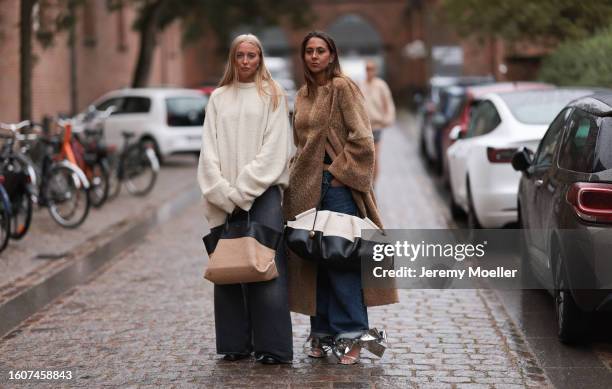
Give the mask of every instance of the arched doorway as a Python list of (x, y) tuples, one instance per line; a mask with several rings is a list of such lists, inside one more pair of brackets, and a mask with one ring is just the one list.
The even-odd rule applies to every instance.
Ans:
[(327, 28), (327, 32), (333, 37), (340, 53), (340, 61), (344, 72), (356, 81), (360, 81), (365, 79), (365, 64), (367, 60), (372, 60), (377, 63), (379, 71), (379, 75), (383, 76), (385, 72), (384, 47), (381, 36), (374, 26), (360, 15), (351, 13), (340, 16)]

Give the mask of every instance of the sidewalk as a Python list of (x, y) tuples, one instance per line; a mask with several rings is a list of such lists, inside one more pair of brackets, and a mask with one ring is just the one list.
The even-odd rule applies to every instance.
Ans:
[[(69, 262), (84, 255), (93, 249), (105, 243), (132, 223), (140, 216), (158, 207), (181, 192), (194, 188), (195, 181), (196, 162), (192, 156), (174, 158), (162, 167), (153, 191), (145, 197), (131, 197), (123, 187), (119, 196), (98, 209), (92, 207), (86, 221), (78, 229), (63, 229), (52, 220), (46, 208), (35, 209), (30, 229), (27, 235), (20, 241), (11, 240), (6, 250), (0, 254), (0, 304), (20, 291), (44, 279)], [(46, 259), (39, 256), (57, 256), (57, 259)]]

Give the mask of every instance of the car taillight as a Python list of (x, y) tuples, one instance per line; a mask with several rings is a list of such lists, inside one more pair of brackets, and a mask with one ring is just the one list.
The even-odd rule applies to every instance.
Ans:
[(5, 181), (5, 177), (1, 175), (0, 176), (0, 184), (3, 184)]
[(574, 183), (569, 189), (566, 196), (567, 201), (573, 206), (577, 216), (586, 221), (598, 223), (608, 223), (612, 222), (612, 184), (596, 183)]
[(519, 149), (515, 148), (499, 148), (487, 147), (487, 157), (490, 163), (511, 163), (513, 155)]

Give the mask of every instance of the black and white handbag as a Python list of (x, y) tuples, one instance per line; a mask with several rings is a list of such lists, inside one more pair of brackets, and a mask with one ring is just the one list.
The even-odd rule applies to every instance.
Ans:
[(294, 220), (287, 221), (285, 232), (285, 238), (288, 248), (303, 259), (315, 262), (326, 267), (342, 270), (359, 270), (362, 257), (369, 255), (371, 259), (372, 248), (375, 243), (362, 236), (363, 230), (369, 230), (368, 236), (379, 236), (384, 233), (375, 223), (368, 218), (361, 218), (357, 216), (326, 210), (320, 210), (321, 200), (317, 206), (296, 216)]

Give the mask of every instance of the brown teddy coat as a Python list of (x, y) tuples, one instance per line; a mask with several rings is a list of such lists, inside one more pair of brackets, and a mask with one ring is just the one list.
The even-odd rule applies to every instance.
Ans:
[[(284, 215), (287, 220), (292, 219), (298, 214), (317, 206), (320, 199), (324, 155), (326, 150), (333, 161), (329, 168), (330, 174), (350, 188), (361, 217), (367, 217), (382, 228), (382, 223), (376, 206), (373, 188), (374, 160), (374, 146), (373, 137), (362, 94), (354, 83), (345, 77), (336, 77), (327, 85), (318, 87), (314, 96), (308, 98), (305, 85), (297, 93), (294, 113), (294, 139), (297, 149), (296, 155), (291, 162), (289, 184), (283, 200)], [(304, 260), (289, 251), (288, 261), (289, 303), (292, 311), (312, 316), (316, 315), (316, 288), (317, 268), (316, 264)], [(367, 289), (363, 292), (366, 306), (384, 305), (398, 302), (397, 289)]]

